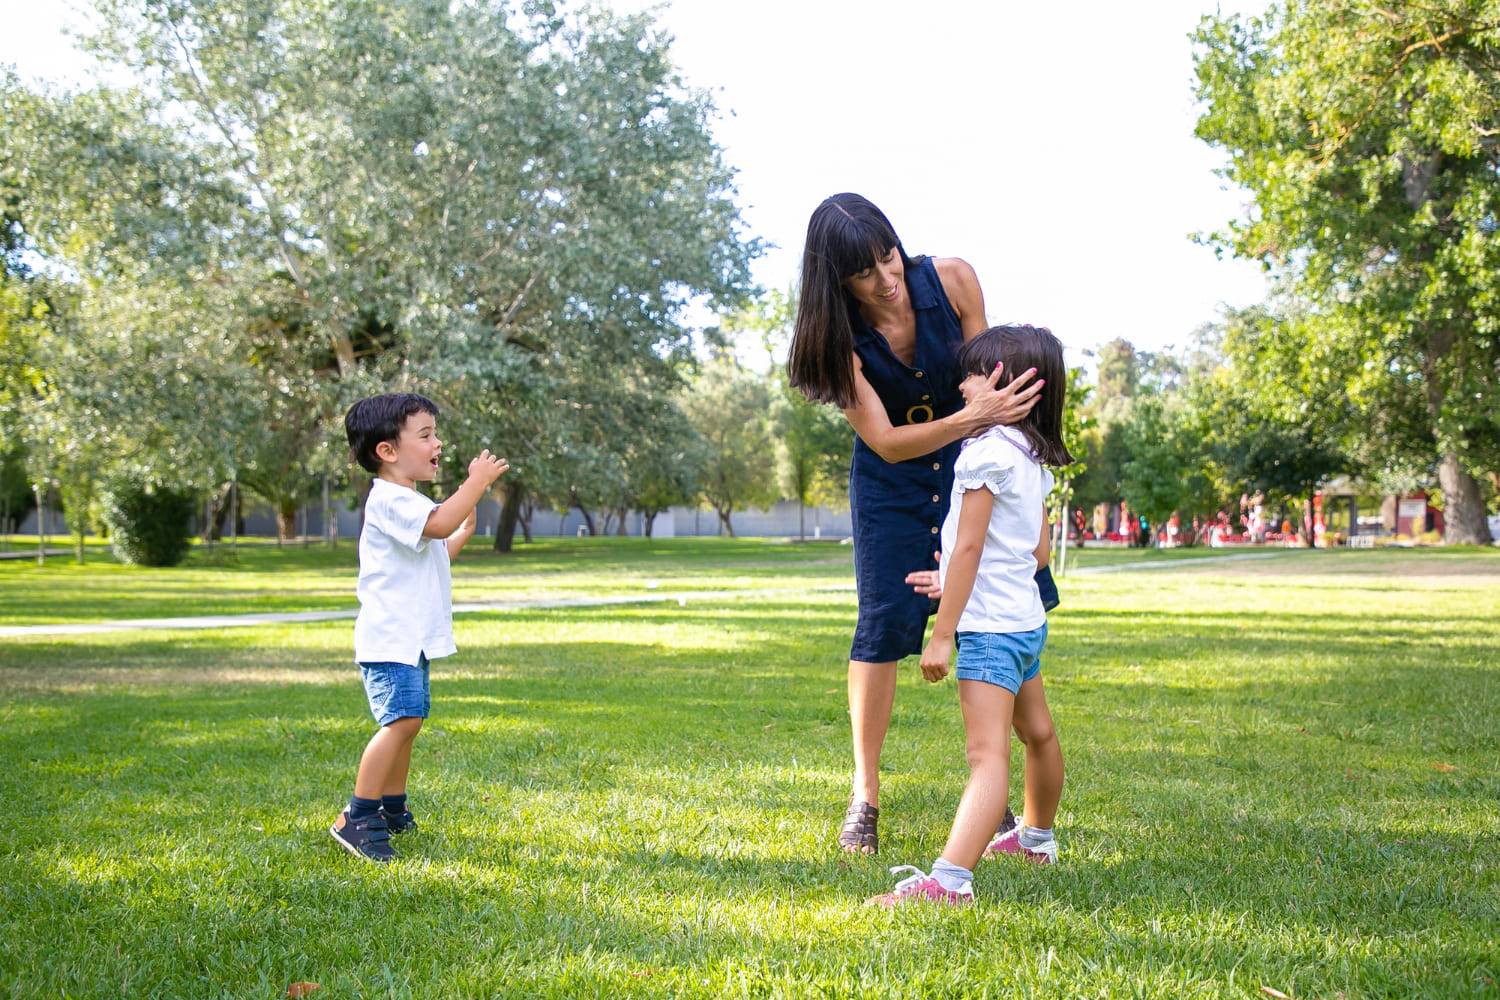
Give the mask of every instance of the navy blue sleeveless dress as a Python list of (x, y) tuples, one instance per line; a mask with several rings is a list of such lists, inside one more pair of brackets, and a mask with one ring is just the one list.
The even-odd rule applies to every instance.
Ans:
[[(940, 530), (948, 509), (953, 479), (952, 467), (961, 445), (956, 441), (922, 457), (889, 464), (856, 435), (849, 484), (859, 616), (849, 659), (870, 662), (889, 662), (920, 652), (931, 601), (904, 582), (908, 572), (935, 569)], [(915, 316), (915, 364), (907, 365), (894, 355), (883, 335), (861, 321), (856, 327), (854, 348), (865, 376), (881, 400), (894, 427), (947, 417), (963, 407), (956, 356), (963, 340), (959, 318), (946, 297), (931, 258), (912, 258), (904, 273)]]
[[(855, 435), (849, 485), (858, 607), (858, 619), (849, 659), (874, 663), (888, 662), (921, 652), (926, 622), (934, 603), (904, 582), (908, 572), (936, 569), (941, 526), (948, 512), (958, 440), (922, 457), (894, 463), (887, 462)], [(931, 258), (912, 258), (904, 273), (915, 314), (915, 362), (909, 366), (897, 358), (882, 335), (857, 318), (854, 348), (865, 376), (880, 398), (893, 427), (926, 422), (953, 414), (963, 407), (957, 354), (964, 340), (958, 316), (946, 296)], [(1044, 568), (1037, 574), (1044, 605), (1050, 610), (1058, 601), (1049, 569)]]

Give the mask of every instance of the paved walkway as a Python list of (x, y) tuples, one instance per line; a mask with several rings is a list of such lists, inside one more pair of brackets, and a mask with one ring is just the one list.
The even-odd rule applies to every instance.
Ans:
[[(131, 619), (82, 623), (0, 626), (0, 637), (83, 635), (138, 630), (185, 630), (231, 628), (355, 619), (358, 609)], [(649, 592), (629, 595), (459, 603), (453, 604), (453, 613), (564, 609), (675, 602), (684, 606), (689, 600), (721, 602), (809, 593), (854, 592), (854, 583), (809, 588), (777, 588), (768, 590)], [(1156, 570), (1279, 557), (1285, 550), (1193, 558), (1150, 560), (1080, 568), (1069, 571), (1068, 576), (1100, 574), (1131, 570)]]
[[(274, 624), (303, 623), (355, 619), (357, 608), (319, 611), (129, 619), (82, 623), (0, 626), (0, 638), (48, 635), (79, 635), (138, 630), (185, 630), (247, 627)], [(453, 605), (453, 613), (562, 609), (673, 602), (684, 605), (690, 600), (736, 601), (747, 597), (760, 597), (806, 593), (805, 587), (771, 590), (652, 592), (630, 595), (459, 603)], [(853, 590), (850, 585), (814, 590)]]
[[(36, 559), (37, 552), (35, 548), (0, 552), (0, 560)], [(74, 550), (70, 548), (47, 548), (45, 552), (46, 557), (69, 556), (74, 554)]]

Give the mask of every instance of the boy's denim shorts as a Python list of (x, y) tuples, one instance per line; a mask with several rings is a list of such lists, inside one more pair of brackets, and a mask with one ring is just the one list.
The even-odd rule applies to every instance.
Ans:
[(414, 717), (425, 718), (429, 716), (431, 704), (428, 661), (425, 654), (420, 654), (416, 665), (393, 662), (363, 662), (359, 664), (371, 712), (378, 724), (384, 727), (401, 718)]
[(1014, 694), (1018, 693), (1022, 684), (1038, 676), (1041, 668), (1040, 654), (1046, 642), (1047, 628), (1046, 623), (1032, 631), (1014, 633), (958, 632), (956, 638), (958, 651), (956, 669), (957, 679), (979, 681), (1002, 687)]

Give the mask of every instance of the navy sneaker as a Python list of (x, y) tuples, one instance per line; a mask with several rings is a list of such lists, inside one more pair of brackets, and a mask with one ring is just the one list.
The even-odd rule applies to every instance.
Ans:
[(410, 810), (406, 809), (399, 813), (391, 813), (382, 808), (379, 814), (385, 819), (390, 835), (396, 835), (415, 830), (417, 826), (414, 816)]
[(346, 807), (330, 829), (330, 834), (336, 841), (354, 856), (379, 863), (386, 863), (396, 859), (396, 854), (389, 842), (390, 833), (386, 820), (379, 812), (360, 820), (351, 820)]

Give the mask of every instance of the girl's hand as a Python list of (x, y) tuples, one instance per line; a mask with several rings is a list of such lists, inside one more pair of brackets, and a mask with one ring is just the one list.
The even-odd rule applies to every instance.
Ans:
[(1045, 380), (1032, 381), (1037, 371), (1033, 368), (1018, 375), (1004, 388), (996, 388), (1004, 366), (998, 364), (987, 380), (990, 391), (984, 392), (971, 399), (961, 412), (973, 432), (977, 433), (999, 424), (1011, 425), (1017, 423), (1025, 417), (1036, 403), (1036, 398), (1045, 384)]
[(923, 653), (920, 666), (924, 677), (928, 682), (935, 683), (946, 677), (953, 651), (954, 642), (952, 637), (941, 637), (934, 635), (929, 641)]

